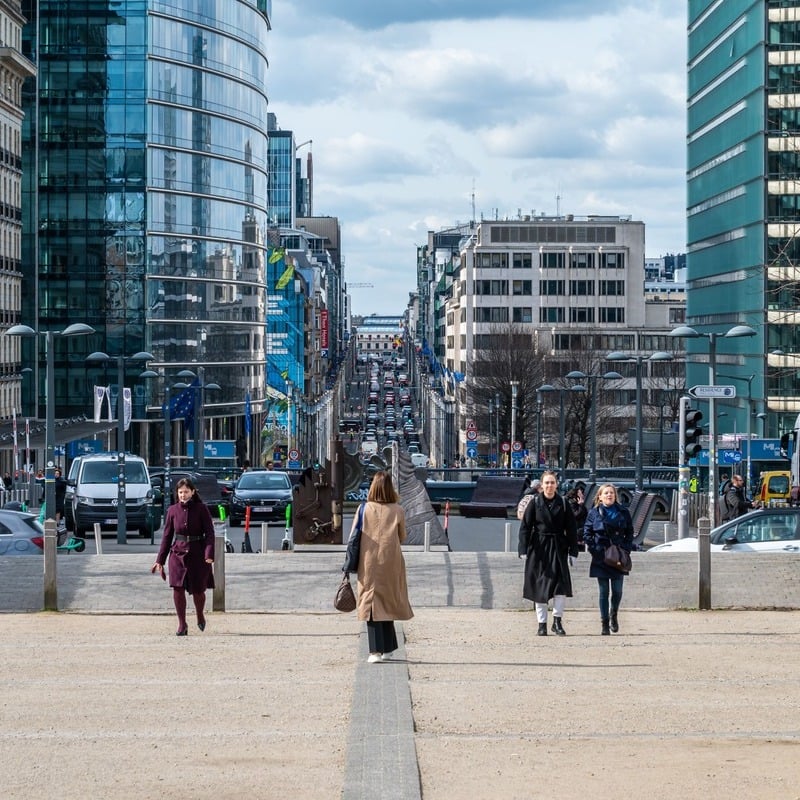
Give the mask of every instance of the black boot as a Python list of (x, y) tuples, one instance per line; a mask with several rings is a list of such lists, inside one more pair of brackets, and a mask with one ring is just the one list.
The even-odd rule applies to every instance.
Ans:
[(618, 619), (616, 611), (612, 611), (610, 615), (610, 630), (615, 633), (619, 631)]
[(566, 635), (566, 631), (564, 629), (562, 625), (561, 617), (554, 616), (551, 630), (556, 634), (560, 636)]
[(601, 635), (610, 635), (609, 621), (606, 619), (601, 620), (602, 626)]
[(537, 635), (540, 636), (546, 636), (547, 634), (547, 626), (546, 622), (544, 623), (539, 623), (538, 628)]

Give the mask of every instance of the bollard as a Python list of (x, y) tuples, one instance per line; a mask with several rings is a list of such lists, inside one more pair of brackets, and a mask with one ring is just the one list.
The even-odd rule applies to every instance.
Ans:
[(44, 581), (43, 585), (44, 593), (44, 611), (58, 611), (57, 590), (57, 561), (56, 557), (57, 551), (57, 536), (56, 523), (54, 519), (47, 519), (44, 523), (45, 534), (44, 539)]
[(213, 611), (225, 612), (225, 560), (226, 556), (225, 541), (224, 535), (215, 535), (214, 561), (213, 568), (214, 584), (212, 606)]
[(664, 536), (663, 540), (665, 544), (666, 543), (671, 539), (669, 539), (670, 531), (670, 523), (664, 523)]
[(431, 523), (428, 521), (424, 523), (424, 545), (423, 549), (425, 553), (430, 551), (431, 531)]
[(96, 552), (99, 556), (103, 554), (102, 543), (102, 538), (101, 523), (94, 523), (93, 528), (96, 547)]
[(703, 517), (698, 520), (698, 609), (703, 610), (711, 610), (711, 562), (710, 539), (711, 522), (709, 518)]
[(263, 554), (266, 554), (268, 549), (268, 538), (269, 522), (262, 522), (261, 529), (261, 548), (260, 552)]

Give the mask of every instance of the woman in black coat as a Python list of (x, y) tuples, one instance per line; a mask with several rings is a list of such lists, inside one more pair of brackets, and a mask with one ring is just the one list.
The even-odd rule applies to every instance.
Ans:
[(605, 564), (604, 557), (606, 548), (614, 544), (629, 552), (635, 548), (633, 524), (629, 511), (618, 503), (616, 488), (611, 484), (603, 484), (597, 492), (593, 508), (588, 513), (584, 527), (583, 540), (592, 557), (589, 575), (598, 579), (602, 636), (619, 631), (618, 612), (622, 597), (624, 576), (627, 572), (615, 569)]
[(562, 620), (566, 597), (572, 597), (572, 587), (568, 558), (578, 556), (578, 543), (575, 519), (568, 503), (557, 492), (557, 480), (554, 472), (545, 471), (542, 476), (542, 490), (528, 503), (520, 523), (518, 553), (520, 558), (526, 557), (523, 596), (535, 603), (538, 625), (537, 635), (547, 635), (547, 613), (549, 600), (553, 598), (553, 616), (552, 631), (558, 635), (565, 635)]
[(187, 477), (177, 482), (176, 493), (178, 501), (169, 507), (164, 525), (162, 540), (156, 561), (151, 571), (163, 573), (165, 564), (169, 555), (168, 569), (169, 583), (173, 590), (173, 599), (178, 619), (177, 636), (184, 636), (189, 633), (186, 618), (187, 592), (192, 595), (195, 608), (198, 628), (203, 631), (206, 625), (204, 611), (206, 590), (214, 588), (212, 565), (214, 560), (214, 530), (213, 521), (206, 505), (200, 498), (192, 481)]

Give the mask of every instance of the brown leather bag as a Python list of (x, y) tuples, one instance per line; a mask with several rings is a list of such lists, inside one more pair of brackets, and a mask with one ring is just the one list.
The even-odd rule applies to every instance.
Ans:
[(604, 557), (604, 561), (605, 565), (624, 573), (630, 572), (632, 565), (631, 557), (628, 551), (623, 548), (613, 544), (605, 548)]
[(334, 606), (337, 610), (345, 613), (354, 611), (356, 608), (356, 598), (348, 574), (345, 573), (335, 595)]

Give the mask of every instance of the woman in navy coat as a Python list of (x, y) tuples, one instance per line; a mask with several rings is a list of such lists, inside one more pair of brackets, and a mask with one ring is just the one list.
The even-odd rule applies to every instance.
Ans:
[(161, 545), (152, 572), (163, 572), (169, 555), (168, 568), (169, 584), (173, 590), (173, 598), (178, 620), (177, 636), (184, 636), (188, 634), (186, 615), (187, 604), (186, 593), (191, 594), (194, 603), (198, 628), (203, 631), (206, 625), (204, 611), (206, 590), (214, 587), (212, 566), (214, 559), (214, 527), (210, 512), (199, 496), (193, 482), (187, 477), (177, 482), (176, 491), (178, 501), (169, 507), (164, 525)]
[(588, 513), (584, 527), (583, 538), (587, 549), (591, 554), (592, 558), (589, 575), (598, 579), (602, 635), (608, 635), (619, 630), (618, 613), (622, 597), (624, 576), (629, 573), (612, 568), (604, 563), (605, 549), (614, 544), (629, 552), (635, 548), (633, 541), (634, 533), (631, 516), (628, 510), (619, 504), (616, 489), (612, 484), (604, 484), (598, 489), (593, 507)]

